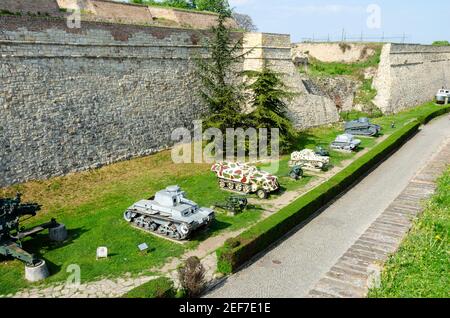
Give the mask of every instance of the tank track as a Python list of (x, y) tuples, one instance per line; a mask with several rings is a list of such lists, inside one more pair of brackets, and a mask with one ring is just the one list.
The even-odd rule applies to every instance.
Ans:
[[(219, 178), (219, 187), (223, 190), (229, 191), (234, 193), (248, 195), (252, 193), (253, 193), (251, 186), (240, 182), (237, 182)], [(257, 196), (261, 199), (265, 199), (269, 196), (269, 192), (263, 189), (258, 189), (256, 192)]]
[(345, 131), (346, 133), (354, 135), (365, 136), (372, 137), (376, 135), (377, 133), (377, 132), (374, 128), (367, 130), (355, 130), (349, 129)]
[[(163, 217), (156, 215), (147, 215), (138, 213), (134, 211), (126, 211), (123, 218), (134, 226), (147, 232), (156, 234), (160, 236), (169, 238), (178, 241), (182, 241), (187, 239), (191, 233), (188, 223), (175, 222)], [(187, 230), (186, 233), (181, 233), (178, 229), (177, 225), (184, 225)], [(137, 214), (131, 218), (126, 215), (129, 213), (135, 213)], [(168, 225), (156, 223), (154, 220), (158, 220), (165, 223), (168, 223)]]

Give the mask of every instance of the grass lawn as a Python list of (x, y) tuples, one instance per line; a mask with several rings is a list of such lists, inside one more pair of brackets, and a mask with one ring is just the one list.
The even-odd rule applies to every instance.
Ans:
[(450, 277), (449, 273), (450, 267), (450, 242), (449, 238), (450, 224), (450, 168), (438, 182), (438, 189), (435, 195), (428, 204), (424, 213), (418, 220), (396, 254), (389, 259), (382, 275), (381, 288), (370, 290), (369, 297), (376, 298), (450, 298)]
[[(99, 279), (106, 276), (115, 277), (128, 273), (136, 274), (164, 264), (169, 258), (182, 255), (186, 250), (194, 248), (202, 241), (209, 237), (228, 231), (233, 231), (247, 227), (260, 220), (263, 211), (255, 207), (246, 212), (235, 217), (218, 214), (216, 223), (207, 233), (200, 233), (187, 244), (182, 245), (162, 239), (133, 228), (123, 220), (122, 215), (125, 209), (138, 200), (152, 196), (155, 192), (170, 185), (179, 184), (187, 193), (189, 198), (207, 207), (224, 200), (230, 194), (219, 189), (215, 176), (209, 170), (210, 164), (173, 164), (169, 150), (150, 156), (117, 163), (95, 170), (77, 173), (42, 181), (35, 181), (0, 189), (0, 197), (14, 196), (17, 191), (23, 192), (23, 201), (39, 203), (44, 207), (38, 216), (23, 222), (23, 226), (30, 226), (47, 221), (53, 217), (66, 225), (69, 231), (69, 240), (62, 245), (56, 245), (48, 241), (45, 234), (24, 241), (24, 246), (27, 251), (40, 255), (48, 262), (52, 276), (45, 283), (62, 282), (71, 274), (65, 271), (70, 264), (80, 264), (82, 283)], [(15, 292), (30, 285), (23, 278), (23, 264), (17, 261), (2, 259), (0, 265), (0, 295)], [(338, 124), (333, 126), (312, 129), (302, 133), (297, 146), (297, 150), (318, 145), (327, 146), (342, 130), (342, 125)], [(390, 128), (391, 121), (395, 120), (397, 129), (405, 123), (438, 107), (430, 103), (405, 113), (374, 120), (383, 126), (385, 133), (391, 133), (394, 129)], [(287, 166), (288, 156), (283, 156), (280, 165), (280, 170), (276, 173), (280, 178), (282, 187), (286, 190), (297, 189), (312, 180), (311, 175), (296, 183), (286, 177), (289, 171)], [(333, 165), (340, 165), (343, 161), (355, 155), (331, 151), (331, 160)], [(95, 252), (98, 246), (107, 246), (111, 257), (106, 260), (96, 261)], [(142, 254), (138, 250), (137, 245), (144, 242), (150, 246), (150, 252)], [(376, 143), (374, 138), (362, 138), (364, 147), (371, 147)]]

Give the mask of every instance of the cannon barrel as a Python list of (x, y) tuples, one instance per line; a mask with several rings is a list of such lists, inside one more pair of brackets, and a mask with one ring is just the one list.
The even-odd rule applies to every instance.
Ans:
[(22, 204), (18, 205), (17, 210), (16, 210), (18, 215), (20, 216), (29, 215), (34, 216), (38, 213), (37, 212), (41, 210), (41, 205), (37, 204), (27, 203), (26, 204)]

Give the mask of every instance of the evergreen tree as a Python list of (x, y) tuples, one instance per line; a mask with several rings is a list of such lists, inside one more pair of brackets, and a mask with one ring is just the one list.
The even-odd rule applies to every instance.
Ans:
[(267, 128), (270, 136), (270, 129), (275, 128), (279, 128), (280, 138), (280, 149), (282, 152), (290, 149), (297, 135), (296, 131), (287, 115), (287, 106), (286, 101), (293, 98), (295, 94), (288, 91), (279, 74), (264, 66), (261, 71), (246, 71), (245, 74), (248, 78), (246, 87), (251, 93), (250, 103), (254, 110), (249, 115), (249, 121), (253, 128)]
[(209, 107), (209, 113), (205, 123), (207, 127), (213, 127), (221, 129), (224, 132), (226, 128), (242, 127), (243, 116), (241, 106), (243, 99), (242, 93), (243, 89), (240, 79), (241, 73), (234, 70), (234, 66), (240, 61), (243, 56), (242, 51), (242, 39), (234, 39), (231, 32), (224, 22), (232, 15), (227, 3), (223, 2), (219, 9), (218, 25), (212, 28), (212, 38), (208, 40), (206, 44), (209, 47), (210, 59), (197, 58), (197, 73), (203, 85), (200, 93), (202, 98)]

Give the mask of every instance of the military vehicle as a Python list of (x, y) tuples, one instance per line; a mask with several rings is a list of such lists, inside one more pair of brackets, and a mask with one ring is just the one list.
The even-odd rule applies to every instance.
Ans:
[(211, 171), (215, 173), (218, 178), (220, 188), (245, 194), (256, 193), (260, 199), (266, 199), (270, 193), (279, 189), (279, 185), (278, 178), (253, 166), (241, 163), (222, 162), (213, 165)]
[(299, 152), (293, 152), (291, 155), (291, 159), (289, 162), (289, 167), (299, 166), (304, 169), (309, 170), (325, 170), (330, 162), (330, 158), (326, 156), (322, 156), (318, 155), (312, 150), (308, 149), (305, 149)]
[(226, 202), (216, 203), (214, 206), (215, 208), (220, 209), (227, 212), (231, 212), (232, 214), (236, 214), (240, 213), (244, 210), (245, 210), (248, 205), (248, 201), (246, 197), (240, 196), (231, 196), (227, 198)]
[(178, 186), (169, 186), (164, 190), (157, 192), (156, 195), (148, 200), (142, 200), (134, 204), (124, 212), (124, 219), (128, 222), (147, 231), (180, 241), (188, 239), (193, 232), (199, 229), (208, 227), (215, 220), (215, 214), (212, 209), (200, 207), (194, 202), (187, 199), (183, 190)]
[(350, 151), (356, 151), (360, 145), (361, 144), (361, 140), (357, 139), (355, 139), (353, 135), (349, 134), (342, 134), (344, 135), (339, 135), (331, 145), (330, 147), (335, 150)]
[(381, 131), (381, 127), (378, 125), (372, 124), (368, 118), (363, 117), (356, 120), (345, 123), (345, 133), (360, 136), (377, 136)]
[(19, 192), (15, 198), (0, 198), (0, 255), (7, 257), (12, 257), (22, 261), (26, 264), (26, 275), (31, 275), (29, 280), (35, 281), (46, 278), (49, 274), (44, 261), (29, 253), (22, 248), (21, 241), (25, 238), (35, 235), (48, 229), (50, 239), (61, 241), (67, 237), (67, 232), (63, 224), (58, 224), (54, 218), (50, 222), (39, 225), (27, 230), (20, 227), (20, 218), (24, 216), (29, 216), (33, 217), (37, 215), (37, 212), (41, 210), (41, 206), (37, 204), (27, 203), (21, 203), (21, 195)]
[(294, 180), (298, 180), (302, 178), (304, 174), (304, 172), (300, 166), (293, 166), (289, 173), (289, 177)]
[(323, 146), (320, 146), (316, 147), (315, 151), (316, 155), (329, 157), (329, 151), (322, 147)]
[(440, 89), (436, 95), (436, 102), (439, 104), (445, 104), (447, 100), (447, 103), (450, 103), (450, 90), (442, 88), (443, 89)]

